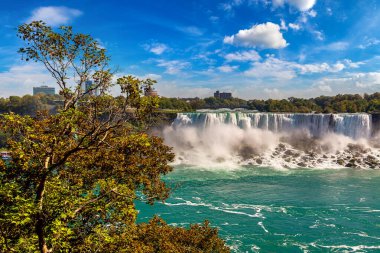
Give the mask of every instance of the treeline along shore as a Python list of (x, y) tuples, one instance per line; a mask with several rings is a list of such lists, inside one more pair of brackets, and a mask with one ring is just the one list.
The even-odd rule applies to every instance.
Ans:
[[(245, 100), (237, 98), (223, 99), (211, 97), (205, 98), (174, 98), (160, 97), (159, 102), (159, 107), (162, 113), (191, 112), (200, 109), (239, 108), (243, 108), (251, 110), (256, 110), (260, 112), (309, 113), (353, 113), (364, 112), (374, 114), (380, 113), (380, 92), (362, 95), (356, 94), (348, 94), (332, 96), (322, 96), (307, 99), (291, 97), (287, 99), (283, 99), (279, 100), (275, 99), (261, 100), (257, 99), (249, 100)], [(37, 111), (46, 110), (51, 113), (55, 113), (61, 104), (62, 98), (58, 95), (49, 95), (39, 94), (34, 96), (30, 95), (26, 95), (21, 97), (17, 96), (11, 96), (7, 98), (0, 98), (0, 114), (12, 112), (22, 115), (35, 115)]]
[(232, 109), (237, 108), (244, 108), (261, 112), (278, 112), (301, 113), (310, 113), (314, 112), (319, 113), (355, 113), (359, 112), (376, 113), (380, 112), (380, 92), (377, 92), (370, 95), (368, 94), (361, 95), (357, 94), (352, 95), (348, 94), (332, 96), (321, 96), (314, 98), (307, 99), (291, 97), (287, 99), (283, 99), (279, 100), (275, 99), (261, 100), (257, 99), (249, 100), (245, 100), (237, 98), (223, 99), (211, 97), (202, 99), (200, 98), (169, 98), (161, 97), (160, 100), (159, 105), (161, 109), (168, 109), (184, 111), (193, 111), (199, 109), (209, 109), (228, 108)]

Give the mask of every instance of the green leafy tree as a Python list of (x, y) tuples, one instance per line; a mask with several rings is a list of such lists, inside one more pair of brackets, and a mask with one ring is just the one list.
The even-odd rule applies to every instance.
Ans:
[[(63, 106), (56, 114), (52, 115), (46, 112), (40, 112), (34, 117), (18, 115), (13, 113), (2, 115), (0, 121), (0, 132), (7, 135), (7, 147), (13, 158), (9, 161), (0, 161), (0, 252), (160, 252), (184, 252), (228, 252), (228, 249), (217, 235), (217, 231), (206, 224), (185, 229), (169, 227), (157, 217), (147, 224), (136, 224), (137, 212), (133, 201), (140, 199), (150, 204), (158, 200), (165, 200), (169, 195), (170, 190), (161, 177), (173, 169), (167, 164), (174, 158), (170, 148), (165, 146), (160, 138), (149, 135), (144, 131), (150, 115), (157, 106), (157, 99), (142, 96), (145, 89), (151, 88), (155, 81), (151, 80), (141, 80), (130, 76), (119, 78), (117, 82), (121, 89), (122, 95), (116, 99), (107, 94), (112, 78), (105, 52), (89, 35), (73, 34), (71, 27), (61, 27), (57, 33), (42, 22), (34, 22), (20, 26), (18, 35), (27, 42), (26, 47), (19, 49), (25, 59), (43, 63), (60, 86), (60, 93), (63, 98)], [(90, 78), (95, 81), (90, 90), (98, 89), (101, 95), (95, 96), (88, 90), (83, 90), (83, 83)]]

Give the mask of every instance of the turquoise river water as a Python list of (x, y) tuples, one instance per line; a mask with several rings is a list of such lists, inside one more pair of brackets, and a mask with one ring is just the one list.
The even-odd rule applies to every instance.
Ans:
[(142, 203), (136, 203), (140, 212), (138, 221), (147, 221), (156, 213), (168, 223), (177, 226), (187, 226), (191, 223), (201, 223), (206, 219), (210, 221), (212, 226), (218, 227), (221, 235), (234, 252), (380, 252), (380, 171), (352, 169), (303, 169), (277, 170), (269, 168), (251, 167), (244, 167), (232, 170), (227, 168), (209, 170), (196, 167), (176, 166), (174, 171), (164, 178), (170, 186), (177, 186), (166, 203), (157, 203), (152, 207)]

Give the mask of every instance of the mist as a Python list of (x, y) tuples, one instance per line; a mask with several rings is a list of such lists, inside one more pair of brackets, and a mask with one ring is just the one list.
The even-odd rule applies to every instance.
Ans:
[[(380, 154), (375, 140), (379, 137), (370, 135), (370, 125), (367, 121), (366, 115), (335, 115), (336, 122), (327, 121), (324, 119), (319, 121), (319, 125), (311, 124), (306, 120), (307, 116), (301, 120), (299, 115), (295, 116), (282, 114), (278, 114), (271, 119), (267, 117), (265, 125), (256, 116), (240, 114), (231, 114), (221, 113), (217, 114), (207, 113), (198, 113), (196, 114), (179, 114), (175, 122), (161, 132), (167, 145), (172, 146), (176, 155), (175, 164), (184, 164), (208, 168), (227, 167), (231, 169), (249, 165), (274, 167), (279, 168), (295, 168), (300, 167), (311, 168), (339, 168), (355, 166), (365, 168), (374, 168), (379, 165)], [(326, 115), (320, 115), (321, 119)]]

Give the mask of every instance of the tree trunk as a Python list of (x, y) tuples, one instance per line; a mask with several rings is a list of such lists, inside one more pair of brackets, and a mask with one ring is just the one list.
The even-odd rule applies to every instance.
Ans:
[[(36, 202), (38, 206), (37, 219), (35, 230), (38, 237), (39, 249), (41, 253), (47, 253), (49, 252), (45, 239), (44, 229), (45, 227), (45, 221), (43, 211), (43, 199), (45, 190), (45, 186), (47, 177), (47, 171), (46, 171), (44, 176), (42, 178), (38, 186), (36, 194)], [(49, 156), (45, 161), (45, 168), (43, 169), (47, 170), (48, 169), (50, 160)]]
[(43, 212), (43, 197), (45, 188), (46, 176), (43, 176), (45, 177), (41, 180), (39, 185), (37, 189), (37, 193), (36, 200), (38, 205), (37, 220), (35, 229), (38, 237), (39, 247), (41, 253), (48, 253), (48, 251), (44, 235), (44, 228), (45, 224)]

